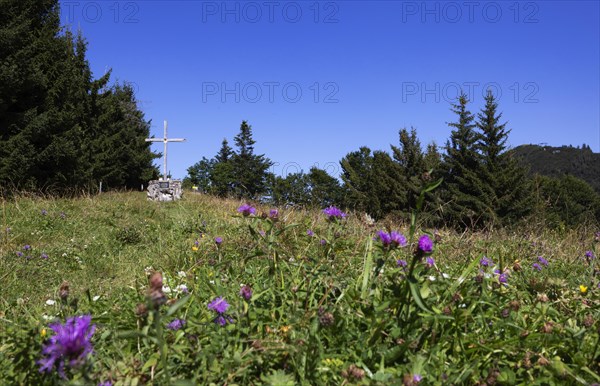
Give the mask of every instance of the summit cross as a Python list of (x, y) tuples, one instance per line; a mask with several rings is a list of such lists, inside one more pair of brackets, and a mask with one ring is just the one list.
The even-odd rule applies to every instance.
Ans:
[(164, 142), (163, 165), (163, 178), (166, 182), (168, 173), (167, 172), (167, 146), (168, 142), (185, 142), (187, 139), (179, 138), (173, 138), (169, 139), (167, 135), (167, 122), (165, 119), (164, 124), (164, 138), (148, 138), (144, 140), (147, 142)]

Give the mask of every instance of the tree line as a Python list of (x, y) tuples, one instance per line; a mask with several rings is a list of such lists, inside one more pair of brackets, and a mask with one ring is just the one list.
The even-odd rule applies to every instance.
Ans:
[(101, 181), (106, 188), (138, 188), (140, 184), (158, 176), (152, 160), (160, 156), (150, 151), (150, 144), (143, 141), (149, 134), (150, 123), (138, 107), (132, 87), (128, 84), (110, 83), (111, 70), (98, 79), (93, 79), (89, 63), (86, 57), (87, 44), (81, 33), (74, 34), (60, 26), (60, 13), (58, 0), (2, 0), (0, 4), (0, 184), (0, 190), (23, 190), (59, 193), (95, 186)]
[(268, 170), (273, 164), (264, 154), (255, 154), (251, 127), (246, 120), (242, 122), (239, 133), (234, 139), (235, 151), (225, 138), (217, 155), (211, 159), (204, 158), (189, 168), (185, 182), (187, 186), (195, 185), (203, 192), (220, 196), (260, 200), (277, 205), (291, 205), (309, 207), (322, 207), (334, 205), (369, 214), (375, 219), (391, 218), (405, 218), (415, 207), (421, 190), (433, 180), (444, 179), (439, 189), (426, 193), (425, 218), (432, 226), (451, 226), (461, 229), (480, 229), (485, 227), (514, 225), (524, 220), (541, 220), (549, 226), (569, 226), (592, 221), (600, 221), (600, 195), (586, 182), (570, 175), (555, 177), (536, 175), (530, 176), (528, 166), (507, 147), (510, 130), (502, 119), (495, 96), (490, 92), (486, 95), (484, 107), (476, 114), (471, 113), (467, 97), (463, 92), (451, 107), (456, 119), (448, 124), (451, 129), (450, 136), (441, 150), (434, 142), (423, 148), (415, 128), (399, 130), (397, 145), (391, 145), (389, 151), (371, 149), (365, 146), (349, 153), (340, 160), (341, 172), (339, 181), (324, 170), (314, 167), (307, 173), (301, 172), (278, 177)]

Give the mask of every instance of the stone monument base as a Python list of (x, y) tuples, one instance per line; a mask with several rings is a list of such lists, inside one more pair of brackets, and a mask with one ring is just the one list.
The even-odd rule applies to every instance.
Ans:
[(153, 180), (149, 182), (147, 190), (147, 194), (148, 200), (163, 202), (170, 201), (175, 201), (181, 199), (183, 193), (180, 180), (170, 180), (172, 179), (165, 180), (159, 179), (161, 180)]

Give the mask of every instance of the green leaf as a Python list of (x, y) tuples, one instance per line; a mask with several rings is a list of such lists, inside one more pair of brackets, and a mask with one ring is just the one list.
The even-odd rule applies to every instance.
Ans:
[(170, 306), (166, 313), (166, 316), (171, 316), (176, 313), (179, 308), (180, 308), (190, 299), (191, 295), (186, 295), (186, 296), (179, 300), (174, 304)]
[(149, 368), (156, 366), (160, 357), (160, 354), (158, 353), (154, 353), (146, 362), (142, 368), (142, 372), (146, 371)]
[(426, 306), (420, 293), (420, 289), (418, 284), (414, 278), (410, 278), (408, 282), (411, 294), (417, 305), (420, 308), (424, 311), (429, 314), (433, 314), (433, 311), (432, 311)]
[(367, 295), (368, 286), (372, 268), (372, 240), (370, 237), (367, 242), (363, 267), (363, 274), (361, 292), (361, 299), (366, 299)]

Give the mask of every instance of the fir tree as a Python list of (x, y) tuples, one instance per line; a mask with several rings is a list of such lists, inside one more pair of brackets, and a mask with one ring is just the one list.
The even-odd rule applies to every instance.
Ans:
[(492, 215), (491, 209), (484, 198), (493, 193), (485, 187), (481, 177), (481, 157), (477, 150), (479, 136), (475, 130), (474, 116), (467, 108), (468, 100), (466, 94), (462, 93), (458, 99), (458, 103), (453, 105), (451, 110), (457, 115), (457, 122), (447, 123), (453, 129), (446, 144), (442, 167), (444, 180), (442, 198), (445, 203), (444, 208), (444, 218), (452, 224), (461, 227), (477, 227), (483, 224), (484, 219)]
[(254, 146), (255, 142), (252, 137), (252, 130), (250, 125), (244, 120), (240, 127), (240, 133), (233, 139), (237, 148), (237, 152), (231, 158), (234, 179), (233, 186), (234, 192), (237, 196), (255, 199), (260, 195), (266, 191), (266, 183), (267, 171), (272, 164), (270, 160), (263, 155), (258, 155), (254, 154)]
[(531, 211), (532, 196), (530, 190), (530, 182), (527, 177), (527, 171), (506, 150), (509, 131), (506, 127), (506, 123), (500, 123), (502, 114), (497, 112), (497, 104), (494, 96), (489, 90), (485, 99), (486, 103), (484, 108), (478, 115), (477, 127), (480, 131), (478, 145), (481, 155), (480, 178), (484, 188), (489, 192), (484, 197), (486, 204), (491, 210), (492, 217), (485, 220), (492, 223), (511, 224), (527, 215)]
[(225, 197), (232, 193), (234, 182), (234, 165), (232, 161), (234, 153), (228, 143), (227, 139), (223, 139), (222, 145), (219, 151), (215, 157), (215, 163), (210, 178), (212, 187), (211, 191), (218, 196)]

